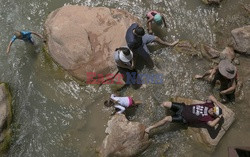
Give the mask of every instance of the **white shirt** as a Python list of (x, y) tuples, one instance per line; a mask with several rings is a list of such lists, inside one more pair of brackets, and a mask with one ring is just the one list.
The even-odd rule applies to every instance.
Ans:
[(116, 113), (123, 113), (124, 112), (126, 107), (129, 107), (129, 97), (116, 97), (113, 93), (111, 96), (111, 100), (112, 99), (118, 102), (114, 107), (119, 109), (121, 110)]

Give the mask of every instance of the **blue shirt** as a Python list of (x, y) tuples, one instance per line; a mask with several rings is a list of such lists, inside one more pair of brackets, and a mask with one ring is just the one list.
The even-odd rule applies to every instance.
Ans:
[(134, 50), (140, 47), (141, 45), (142, 47), (142, 37), (136, 37), (138, 36), (134, 35), (133, 30), (138, 27), (138, 24), (137, 23), (133, 23), (128, 29), (126, 33), (126, 40), (128, 47), (132, 50)]
[[(32, 42), (31, 37), (32, 39), (31, 34), (33, 33), (26, 31), (28, 32), (24, 31), (21, 31), (22, 36), (21, 40), (25, 41), (26, 42)], [(17, 39), (19, 39), (14, 35), (11, 40), (11, 42), (13, 42)]]

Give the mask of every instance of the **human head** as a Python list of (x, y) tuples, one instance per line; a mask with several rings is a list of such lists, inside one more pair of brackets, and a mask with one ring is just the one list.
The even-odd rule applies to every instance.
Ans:
[(145, 34), (145, 32), (143, 28), (141, 27), (136, 27), (134, 31), (135, 35), (141, 37)]
[(110, 107), (114, 105), (114, 102), (110, 100), (106, 100), (104, 103), (104, 104), (106, 107)]
[(162, 23), (162, 16), (158, 13), (154, 16), (154, 20), (156, 24), (161, 25)]
[(236, 75), (236, 67), (227, 59), (223, 59), (225, 60), (220, 61), (219, 66), (218, 64), (220, 74), (228, 79), (233, 79)]
[(133, 59), (133, 55), (132, 51), (128, 48), (127, 47), (123, 47), (118, 50), (119, 52), (119, 58), (121, 61), (126, 63), (131, 61)]
[(222, 109), (217, 106), (214, 107), (209, 109), (208, 112), (211, 116), (217, 117), (222, 114)]
[(22, 35), (20, 31), (16, 31), (14, 34), (16, 37), (17, 38), (19, 39), (22, 38)]

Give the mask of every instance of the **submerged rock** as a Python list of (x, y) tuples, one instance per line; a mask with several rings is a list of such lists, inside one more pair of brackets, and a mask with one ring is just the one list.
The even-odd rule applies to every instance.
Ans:
[(221, 0), (202, 0), (203, 3), (208, 4), (219, 4), (223, 1)]
[(249, 56), (250, 52), (250, 25), (247, 26), (239, 28), (237, 28), (231, 31), (232, 37), (233, 35), (233, 46), (235, 50), (240, 52), (244, 54), (248, 54)]
[(99, 156), (102, 157), (127, 157), (134, 156), (142, 152), (149, 146), (150, 142), (147, 134), (144, 133), (145, 127), (143, 124), (136, 122), (129, 122), (123, 114), (117, 114), (112, 117), (112, 118), (108, 123), (108, 125), (105, 132), (108, 134), (104, 140), (102, 145), (99, 151)]
[[(188, 127), (188, 133), (191, 134), (192, 138), (196, 141), (202, 144), (207, 147), (212, 148), (214, 148), (219, 142), (222, 138), (223, 136), (235, 120), (235, 113), (230, 109), (224, 105), (222, 103), (223, 118), (216, 127), (216, 128), (209, 127), (207, 124), (206, 127), (199, 127), (201, 128), (195, 127)], [(181, 103), (183, 102), (187, 105), (202, 103), (202, 101), (195, 100), (191, 99), (181, 98), (182, 97), (177, 97), (172, 100), (173, 101)]]
[(55, 62), (56, 62), (76, 78), (82, 81), (86, 81), (87, 76), (87, 72), (94, 72), (98, 74), (106, 75), (113, 72), (116, 67), (114, 62), (113, 53), (115, 48), (126, 45), (125, 36), (126, 30), (133, 22), (137, 22), (139, 20), (126, 11), (101, 7), (91, 8), (93, 7), (67, 5), (50, 13), (45, 23), (45, 32), (47, 40), (48, 52)]
[(5, 83), (0, 83), (0, 153), (4, 153), (8, 148), (10, 144), (11, 134), (10, 126), (11, 124), (12, 117), (11, 100), (11, 96), (7, 86)]

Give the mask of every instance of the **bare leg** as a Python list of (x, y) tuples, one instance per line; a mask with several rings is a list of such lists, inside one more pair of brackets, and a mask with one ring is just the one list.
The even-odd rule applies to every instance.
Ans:
[(138, 105), (143, 103), (142, 102), (141, 100), (136, 100), (138, 101), (134, 101), (134, 105)]
[(166, 46), (172, 46), (176, 45), (179, 41), (179, 40), (174, 41), (173, 43), (169, 43), (165, 41), (164, 41), (158, 37), (156, 36), (155, 40), (156, 42)]
[(153, 129), (163, 125), (168, 122), (172, 122), (172, 116), (166, 116), (165, 118), (156, 123), (151, 126), (150, 126), (147, 128), (145, 130), (146, 133), (149, 133), (151, 129)]
[(172, 102), (171, 102), (165, 101), (167, 102), (164, 102), (160, 105), (163, 107), (171, 108), (172, 106)]

